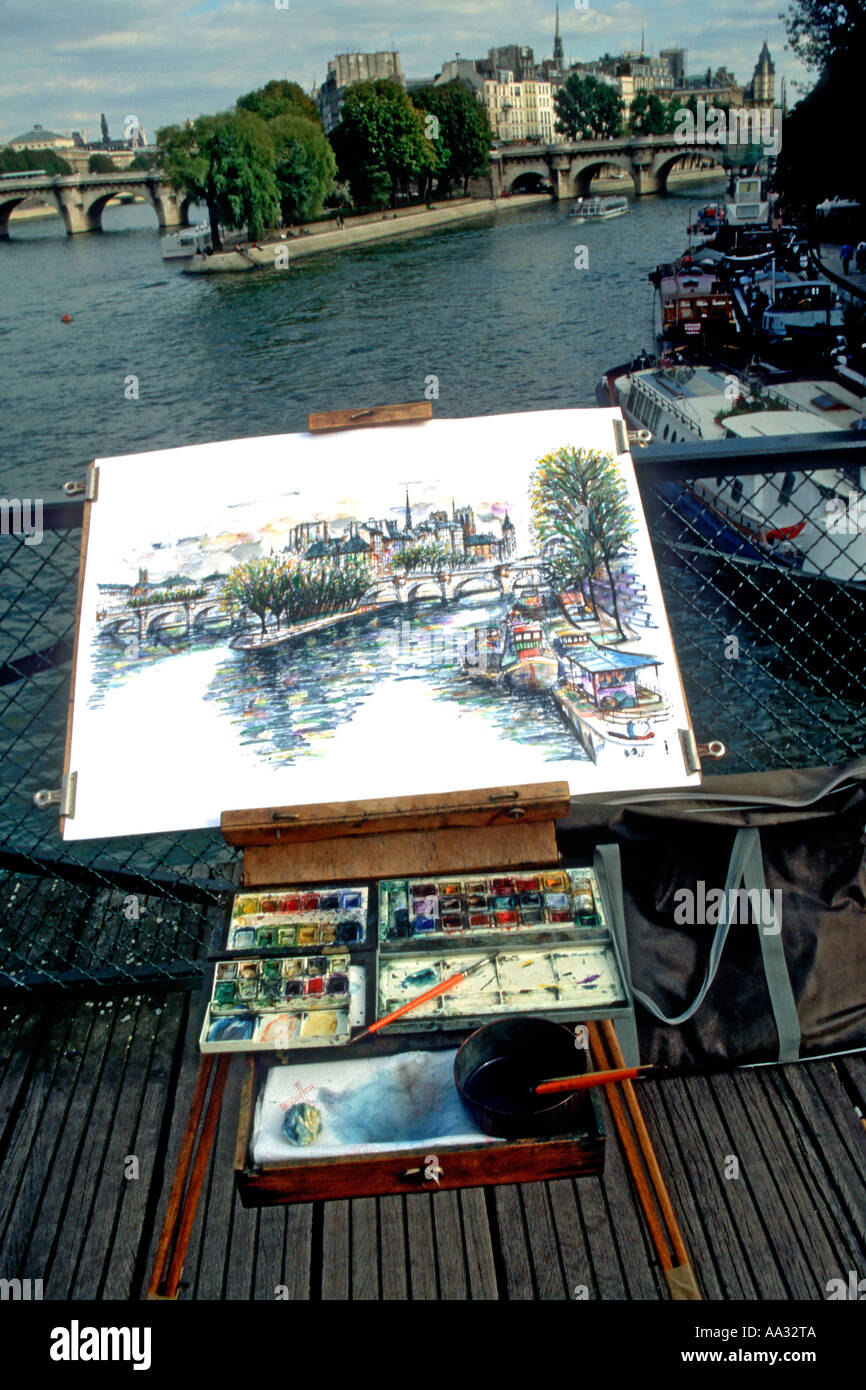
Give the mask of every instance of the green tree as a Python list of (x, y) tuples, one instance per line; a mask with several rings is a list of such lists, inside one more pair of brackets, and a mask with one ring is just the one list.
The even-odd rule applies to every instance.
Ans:
[(51, 176), (72, 174), (72, 166), (52, 149), (34, 150), (28, 147), (22, 149), (9, 147), (0, 149), (0, 173), (13, 173), (41, 169)]
[(666, 106), (657, 94), (641, 91), (637, 95), (631, 105), (629, 118), (631, 132), (638, 135), (660, 135), (668, 131)]
[(416, 109), (406, 92), (397, 83), (387, 79), (356, 83), (347, 90), (340, 122), (331, 135), (341, 179), (349, 180), (355, 204), (373, 203), (381, 206), (387, 197), (393, 205), (398, 190), (405, 190), (410, 181), (437, 167), (436, 151), (424, 132), (424, 114)]
[(325, 199), (335, 187), (336, 161), (332, 148), (319, 123), (314, 123), (301, 115), (281, 114), (270, 120), (268, 126), (275, 150), (275, 174), (278, 186), (283, 222), (304, 221), (319, 215)]
[(634, 520), (624, 484), (611, 454), (566, 446), (541, 458), (532, 481), (530, 494), (536, 539), (546, 557), (555, 584), (587, 582), (593, 613), (598, 614), (593, 577), (601, 566), (605, 569), (612, 597), (613, 615), (618, 634), (624, 637), (612, 569), (613, 563), (629, 542), (634, 529)]
[(791, 0), (790, 12), (784, 17), (790, 46), (801, 61), (809, 68), (823, 70), (835, 59), (846, 53), (858, 54), (861, 62), (866, 42), (866, 0)]
[(440, 184), (443, 180), (462, 182), (464, 194), (470, 178), (484, 173), (488, 165), (492, 134), (485, 109), (472, 92), (459, 80), (455, 79), (439, 87), (425, 87), (413, 93), (413, 101), (416, 106), (437, 118), (439, 125), (438, 137), (433, 141), (434, 145), (441, 146), (446, 156), (440, 172)]
[(94, 153), (89, 156), (88, 163), (88, 172), (97, 174), (117, 172), (116, 165), (111, 157), (103, 153)]
[(135, 156), (128, 167), (129, 171), (147, 171), (153, 168), (157, 167), (158, 159), (156, 154), (140, 151)]
[(257, 616), (261, 625), (261, 635), (265, 636), (267, 615), (271, 611), (274, 597), (275, 564), (271, 557), (250, 560), (235, 567), (226, 578), (224, 594)]
[(575, 140), (613, 136), (620, 132), (623, 102), (613, 86), (592, 76), (582, 78), (572, 73), (553, 97), (557, 118), (555, 129), (569, 139)]
[(284, 80), (272, 80), (262, 87), (249, 92), (238, 98), (237, 107), (257, 115), (267, 122), (278, 117), (288, 115), (301, 117), (310, 121), (321, 129), (321, 120), (319, 110), (314, 102), (297, 83)]
[(266, 227), (275, 225), (279, 214), (280, 200), (274, 165), (274, 144), (266, 123), (248, 110), (200, 117), (188, 125), (163, 128), (157, 132), (160, 163), (174, 188), (192, 200), (204, 202), (208, 209), (214, 251), (221, 249), (220, 222), (235, 226), (246, 225), (251, 237), (260, 239)]

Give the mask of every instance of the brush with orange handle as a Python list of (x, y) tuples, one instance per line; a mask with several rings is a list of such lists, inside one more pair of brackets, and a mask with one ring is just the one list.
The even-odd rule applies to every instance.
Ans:
[(606, 1085), (637, 1078), (643, 1073), (650, 1072), (658, 1073), (659, 1069), (651, 1064), (642, 1066), (597, 1072), (588, 1072), (573, 1077), (555, 1078), (538, 1083), (531, 1088), (535, 1095), (546, 1095), (569, 1091), (579, 1091), (602, 1085)]
[(418, 1007), (424, 1003), (453, 988), (484, 965), (496, 958), (494, 953), (483, 958), (464, 970), (449, 977), (430, 988), (379, 1020), (349, 1040), (351, 1044), (376, 1032), (388, 1024)]

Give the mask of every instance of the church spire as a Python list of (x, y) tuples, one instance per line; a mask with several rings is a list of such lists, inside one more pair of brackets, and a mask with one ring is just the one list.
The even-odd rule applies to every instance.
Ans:
[(564, 66), (564, 53), (560, 30), (560, 26), (559, 5), (557, 0), (556, 9), (556, 17), (555, 36), (553, 54), (553, 61), (561, 66)]
[(405, 513), (405, 529), (407, 532), (412, 530), (412, 517), (409, 500), (408, 487), (406, 490)]

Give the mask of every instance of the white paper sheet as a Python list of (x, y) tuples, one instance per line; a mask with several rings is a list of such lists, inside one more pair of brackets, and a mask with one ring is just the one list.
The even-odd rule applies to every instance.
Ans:
[[(547, 692), (520, 693), (512, 686), (470, 680), (462, 670), (462, 647), (473, 630), (496, 625), (542, 574), (530, 503), (530, 482), (541, 458), (566, 445), (614, 453), (613, 410), (562, 410), (326, 434), (278, 436), (99, 460), (98, 500), (93, 506), (83, 591), (70, 764), (78, 779), (75, 815), (64, 824), (67, 839), (215, 827), (222, 810), (475, 789), (502, 784), (566, 779), (574, 794), (687, 786), (700, 780), (685, 769), (677, 731), (688, 727), (670, 635), (630, 460), (624, 455), (617, 464), (635, 522), (621, 606), (635, 613), (621, 651), (649, 663), (640, 676), (661, 693), (666, 714), (655, 722), (622, 723), (591, 758)], [(370, 566), (371, 588), (360, 603), (372, 611), (270, 646), (276, 631), (270, 615), (267, 650), (237, 649), (259, 626), (252, 614), (245, 632), (218, 627), (226, 577), (237, 565), (273, 554), (290, 566), (307, 566), (316, 538), (391, 547)], [(441, 558), (405, 575), (399, 604), (392, 557), (405, 545), (431, 544), (463, 548), (460, 564), (446, 574)], [(375, 541), (378, 523), (391, 524), (396, 537)]]

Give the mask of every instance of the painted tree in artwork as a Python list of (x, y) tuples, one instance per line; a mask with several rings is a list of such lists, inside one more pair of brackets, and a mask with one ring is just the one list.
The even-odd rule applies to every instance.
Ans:
[(273, 610), (275, 583), (275, 562), (268, 556), (247, 561), (234, 567), (227, 577), (224, 589), (225, 596), (236, 601), (258, 617), (261, 625), (261, 634), (265, 635), (267, 614)]
[(593, 613), (598, 615), (594, 578), (600, 568), (604, 567), (612, 597), (613, 615), (619, 637), (624, 636), (612, 566), (629, 542), (635, 524), (625, 487), (611, 454), (565, 446), (540, 459), (531, 486), (530, 496), (536, 540), (547, 561), (552, 584), (557, 588), (587, 585)]

